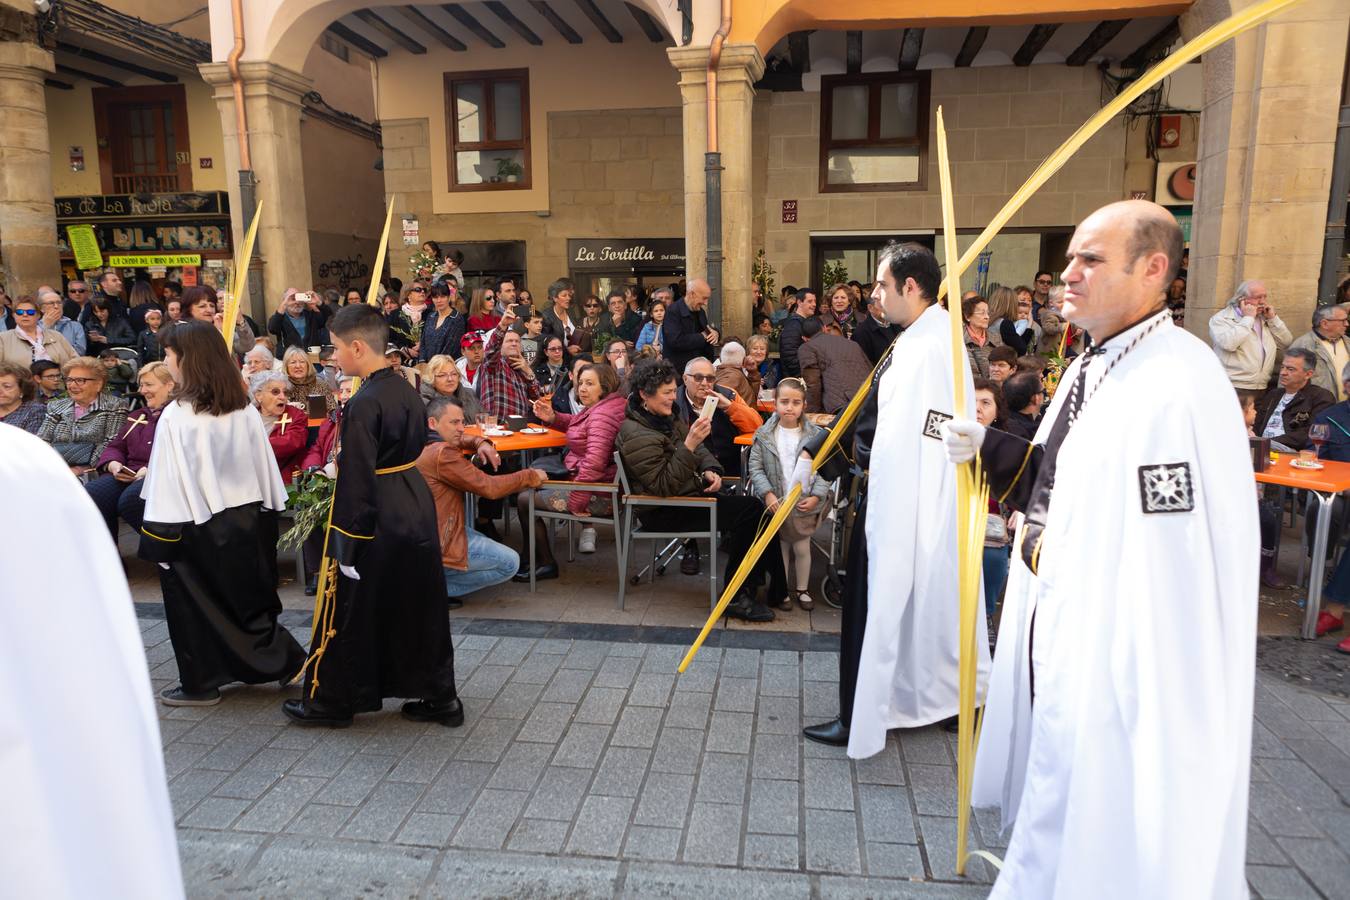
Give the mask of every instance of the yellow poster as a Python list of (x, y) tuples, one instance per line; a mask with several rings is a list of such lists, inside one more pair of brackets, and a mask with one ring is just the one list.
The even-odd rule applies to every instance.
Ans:
[(81, 269), (99, 268), (103, 266), (103, 260), (93, 226), (88, 224), (66, 226), (69, 242), (76, 260), (77, 266)]
[(109, 265), (117, 267), (164, 267), (201, 266), (201, 258), (199, 254), (160, 254), (158, 255), (113, 255), (109, 257)]

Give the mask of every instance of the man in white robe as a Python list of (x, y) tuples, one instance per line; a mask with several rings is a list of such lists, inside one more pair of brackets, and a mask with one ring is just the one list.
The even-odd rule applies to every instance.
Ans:
[(1070, 242), (1063, 307), (1068, 321), (1092, 334), (1096, 346), (1069, 366), (1033, 444), (966, 420), (946, 423), (943, 438), (953, 462), (965, 462), (979, 448), (996, 495), (1026, 512), (1018, 570), (1009, 584), (1016, 610), (999, 643), (988, 725), (977, 765), (978, 801), (1018, 799), (1011, 843), (992, 894), (993, 898), (1246, 898), (1245, 862), (1259, 551), (1258, 518), (1245, 428), (1236, 395), (1209, 347), (1171, 323), (1163, 297), (1181, 261), (1182, 233), (1169, 212), (1146, 201), (1125, 201), (1100, 209), (1081, 224)]
[[(959, 710), (959, 611), (956, 557), (956, 478), (943, 449), (939, 426), (955, 414), (949, 312), (935, 301), (942, 275), (931, 250), (915, 244), (892, 244), (882, 251), (875, 292), (889, 320), (904, 327), (878, 388), (876, 433), (870, 459), (869, 511), (866, 526), (868, 553), (868, 608), (848, 743), (848, 756), (862, 759), (881, 751), (890, 728), (916, 728), (953, 718)], [(989, 666), (984, 617), (977, 617), (981, 696)], [(966, 386), (963, 416), (973, 418), (973, 385), (968, 362), (963, 352), (959, 374)]]
[(78, 562), (54, 572), (31, 557), (14, 556), (0, 579), (0, 780), (5, 792), (0, 820), (0, 895), (17, 898), (135, 897), (157, 900), (184, 896), (158, 727), (144, 651), (125, 577), (99, 512), (58, 455), (44, 442), (15, 427), (0, 424), (0, 528), (7, 535), (62, 534), (78, 552)]

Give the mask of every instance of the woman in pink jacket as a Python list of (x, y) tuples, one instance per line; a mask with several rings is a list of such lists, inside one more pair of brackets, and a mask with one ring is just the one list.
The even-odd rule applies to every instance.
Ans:
[[(612, 482), (616, 473), (613, 458), (615, 438), (624, 419), (627, 399), (619, 392), (620, 378), (613, 368), (604, 363), (582, 366), (577, 376), (576, 393), (584, 408), (576, 414), (556, 412), (547, 397), (534, 402), (534, 412), (538, 418), (566, 432), (567, 448), (562, 461), (568, 472), (568, 480), (583, 482)], [(610, 515), (609, 496), (582, 491), (564, 492), (543, 487), (536, 490), (535, 503), (558, 511), (566, 510), (577, 516)], [(543, 521), (536, 521), (536, 579), (557, 578), (558, 569)], [(596, 535), (594, 527), (586, 526), (582, 530), (577, 549), (583, 553), (595, 552)], [(522, 567), (515, 577), (515, 581), (529, 581), (527, 535), (521, 556)], [(528, 518), (529, 494), (523, 493), (517, 497), (522, 522)]]

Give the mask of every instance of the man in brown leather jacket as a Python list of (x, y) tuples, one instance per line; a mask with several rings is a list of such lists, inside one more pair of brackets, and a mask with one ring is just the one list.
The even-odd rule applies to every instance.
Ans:
[(417, 467), (430, 488), (434, 500), (446, 587), (450, 608), (462, 607), (462, 597), (476, 590), (510, 580), (520, 566), (516, 551), (479, 533), (465, 523), (465, 492), (489, 499), (498, 499), (541, 484), (548, 478), (542, 470), (528, 469), (501, 475), (490, 475), (473, 465), (466, 452), (497, 469), (501, 460), (489, 439), (464, 434), (464, 411), (456, 399), (442, 396), (433, 401), (427, 409), (429, 428), (439, 434), (443, 442), (429, 444), (417, 460)]

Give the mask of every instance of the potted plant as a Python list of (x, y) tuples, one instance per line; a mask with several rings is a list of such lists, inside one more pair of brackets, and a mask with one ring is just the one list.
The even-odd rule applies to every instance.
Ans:
[(497, 160), (497, 175), (499, 179), (504, 179), (509, 183), (517, 183), (521, 175), (523, 175), (523, 167), (511, 157), (502, 157)]

